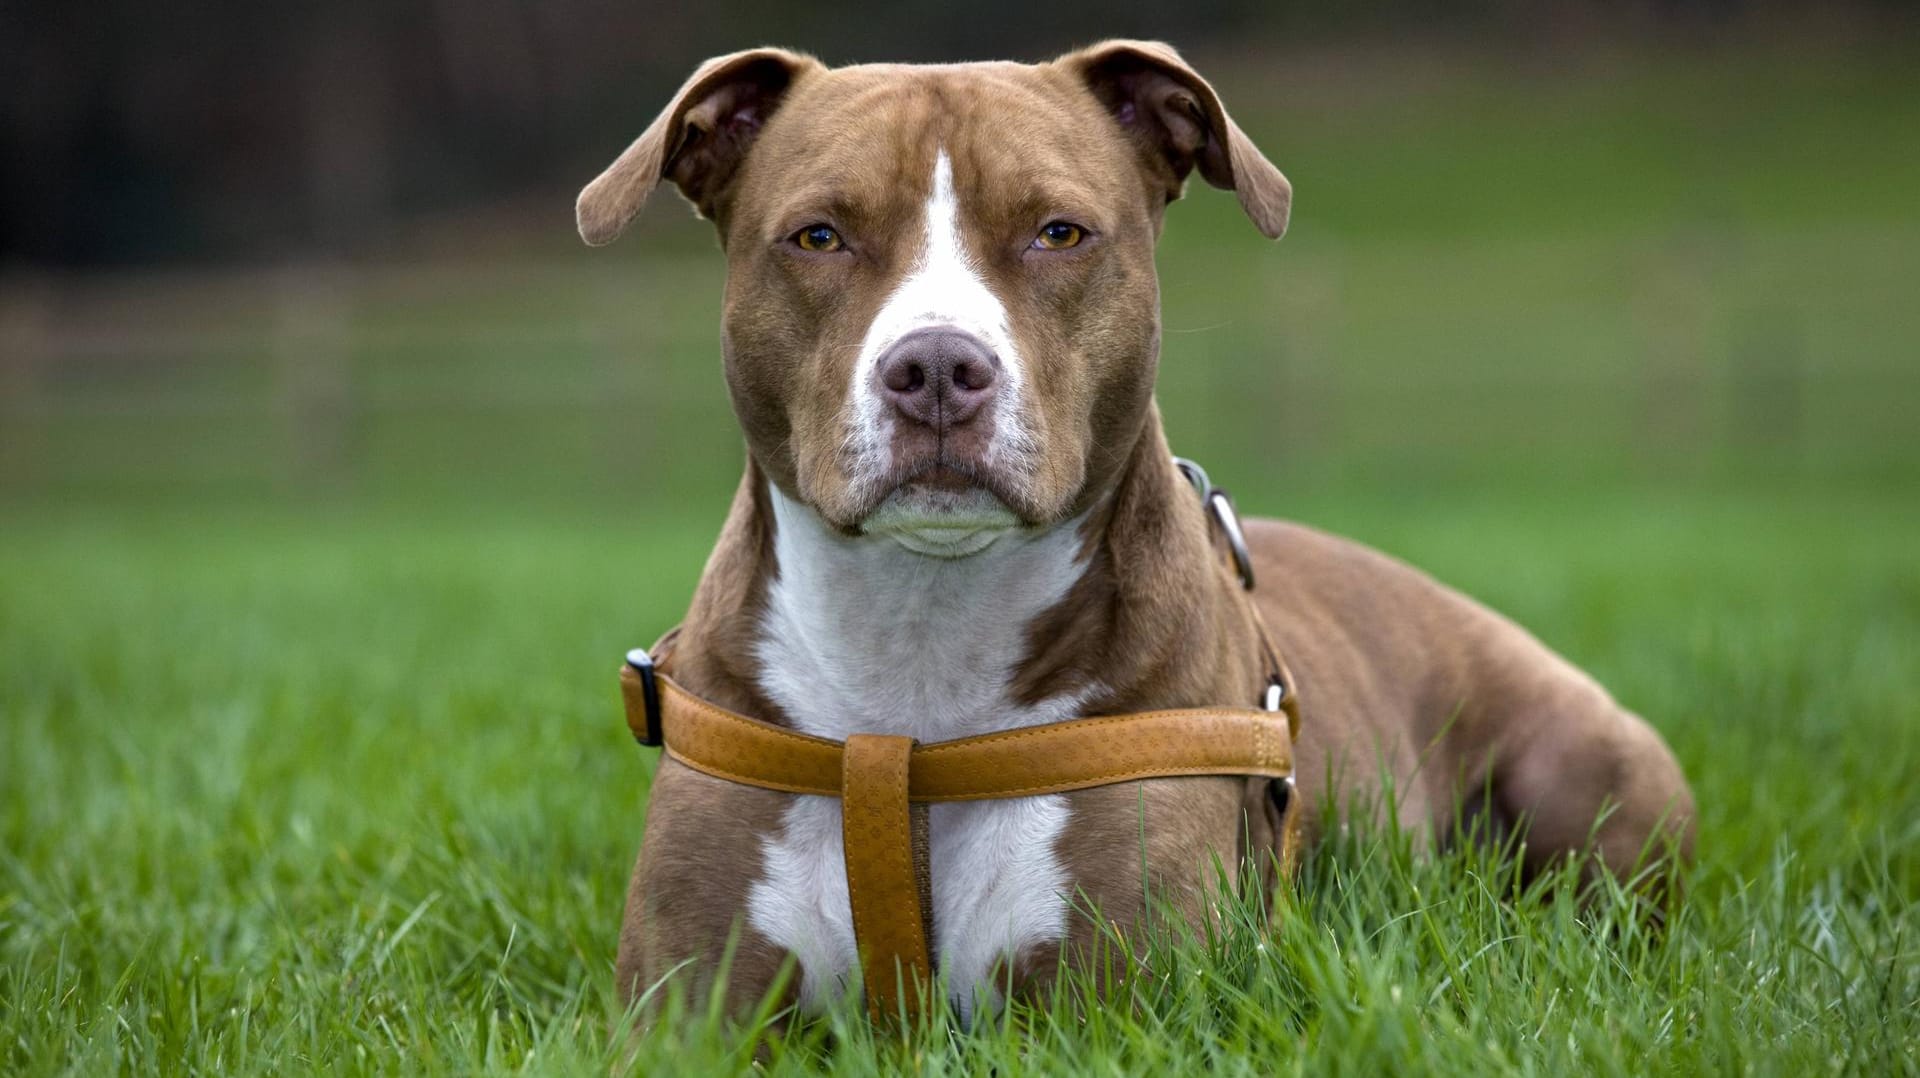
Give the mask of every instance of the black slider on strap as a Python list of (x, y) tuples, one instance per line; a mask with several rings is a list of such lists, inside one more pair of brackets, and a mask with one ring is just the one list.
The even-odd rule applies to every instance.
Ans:
[(647, 747), (661, 747), (664, 742), (662, 726), (662, 711), (655, 662), (645, 648), (633, 648), (626, 655), (626, 664), (635, 671), (641, 683), (645, 710), (645, 734), (635, 731), (636, 742)]

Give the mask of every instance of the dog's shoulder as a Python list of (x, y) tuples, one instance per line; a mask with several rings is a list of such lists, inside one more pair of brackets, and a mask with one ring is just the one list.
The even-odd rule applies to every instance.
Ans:
[(1348, 608), (1403, 608), (1410, 602), (1422, 609), (1429, 605), (1477, 604), (1408, 563), (1361, 542), (1295, 522), (1250, 517), (1244, 527), (1262, 602), (1279, 601), (1299, 613), (1326, 605)]

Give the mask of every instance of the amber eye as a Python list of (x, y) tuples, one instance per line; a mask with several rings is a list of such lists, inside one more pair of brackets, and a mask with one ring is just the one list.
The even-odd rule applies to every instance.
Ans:
[(1085, 234), (1083, 229), (1076, 225), (1063, 221), (1053, 221), (1043, 227), (1033, 241), (1032, 246), (1039, 249), (1056, 250), (1071, 248), (1081, 243)]
[(823, 224), (815, 224), (802, 229), (793, 236), (793, 241), (804, 250), (823, 253), (838, 251), (845, 245), (839, 233), (831, 227)]

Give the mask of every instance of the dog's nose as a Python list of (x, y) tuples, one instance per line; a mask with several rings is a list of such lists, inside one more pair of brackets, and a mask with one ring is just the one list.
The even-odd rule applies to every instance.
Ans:
[(916, 330), (901, 337), (879, 358), (878, 373), (881, 392), (903, 416), (915, 422), (944, 429), (968, 422), (992, 398), (1000, 367), (999, 357), (979, 338), (960, 330), (945, 327)]

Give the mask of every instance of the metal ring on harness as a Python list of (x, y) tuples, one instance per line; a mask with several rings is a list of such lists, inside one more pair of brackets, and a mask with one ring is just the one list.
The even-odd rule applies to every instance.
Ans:
[(1177, 468), (1199, 494), (1210, 516), (1227, 541), (1243, 589), (1250, 591), (1256, 586), (1249, 550), (1241, 523), (1230, 495), (1224, 489), (1213, 486), (1206, 472), (1198, 463), (1186, 458), (1174, 457), (1174, 462)]

